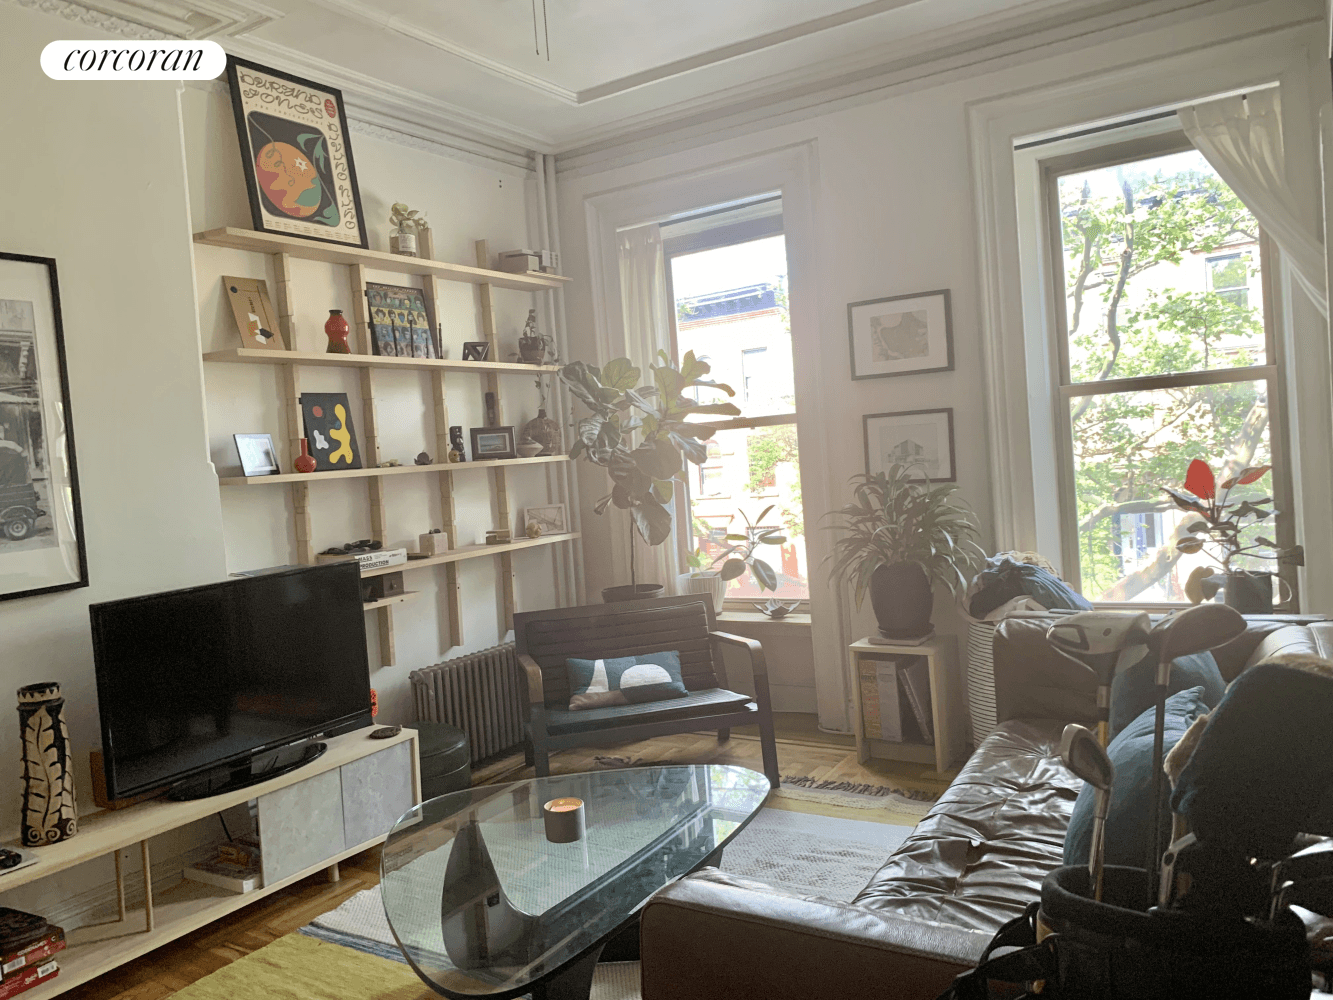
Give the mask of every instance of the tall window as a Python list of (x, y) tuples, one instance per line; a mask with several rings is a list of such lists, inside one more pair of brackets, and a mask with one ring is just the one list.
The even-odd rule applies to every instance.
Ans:
[[(1278, 468), (1251, 486), (1234, 489), (1232, 499), (1277, 497), (1277, 510), (1286, 510), (1279, 421), (1281, 384), (1265, 309), (1263, 239), (1256, 220), (1200, 154), (1180, 136), (1112, 147), (1047, 162), (1045, 175), (1061, 297), (1056, 310), (1060, 394), (1056, 424), (1062, 428), (1062, 527), (1066, 552), (1077, 552), (1076, 572), (1083, 595), (1097, 602), (1184, 603), (1184, 583), (1196, 566), (1214, 564), (1205, 553), (1181, 553), (1175, 546), (1194, 519), (1168, 502), (1160, 487), (1182, 485), (1190, 459), (1204, 459), (1221, 480), (1248, 466), (1275, 464)], [(1241, 559), (1234, 568), (1276, 570), (1274, 562)], [(1248, 532), (1274, 538), (1273, 522)]]
[[(777, 596), (790, 600), (809, 598), (797, 441), (794, 368), (786, 286), (787, 264), (779, 201), (771, 199), (739, 209), (705, 213), (661, 226), (674, 302), (673, 338), (677, 359), (690, 350), (713, 366), (710, 378), (730, 386), (736, 394), (729, 399), (743, 411), (740, 417), (711, 422), (719, 428), (709, 446), (709, 460), (692, 480), (688, 498), (691, 516), (681, 539), (682, 547), (712, 559), (742, 534), (777, 529), (787, 539), (781, 546), (761, 545), (756, 552), (777, 573)], [(727, 598), (738, 602), (761, 597), (761, 590), (749, 571), (729, 584)], [(702, 401), (728, 397), (701, 391)]]

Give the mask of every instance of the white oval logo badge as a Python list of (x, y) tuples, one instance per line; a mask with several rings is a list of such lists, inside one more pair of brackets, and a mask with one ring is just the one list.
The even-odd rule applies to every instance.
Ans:
[(201, 80), (218, 78), (226, 67), (226, 53), (217, 42), (207, 40), (99, 41), (60, 40), (49, 43), (42, 51), (40, 63), (45, 75), (56, 80)]

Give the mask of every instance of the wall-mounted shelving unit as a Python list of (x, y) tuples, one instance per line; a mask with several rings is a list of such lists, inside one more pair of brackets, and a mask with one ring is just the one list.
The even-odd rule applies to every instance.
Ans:
[[(482, 377), (482, 393), (494, 393), (496, 426), (505, 426), (499, 376), (559, 371), (556, 366), (512, 363), (385, 357), (364, 353), (343, 355), (294, 350), (274, 351), (235, 348), (203, 354), (206, 362), (276, 365), (281, 373), (289, 461), (299, 453), (303, 430), (300, 403), (300, 369), (304, 367), (351, 367), (360, 371), (362, 405), (361, 434), (363, 469), (219, 478), (222, 487), (289, 485), (291, 492), (298, 561), (314, 564), (309, 490), (319, 481), (362, 478), (368, 486), (372, 538), (388, 543), (383, 484), (388, 477), (411, 474), (437, 474), (441, 511), (441, 529), (450, 539), (449, 553), (366, 573), (366, 577), (442, 566), (447, 620), (443, 642), (446, 649), (463, 643), (457, 564), (465, 560), (489, 557), (499, 559), (498, 587), (505, 630), (511, 628), (515, 606), (512, 552), (578, 539), (579, 533), (571, 532), (495, 545), (458, 545), (452, 480), (456, 473), (490, 470), (496, 514), (496, 526), (516, 528), (509, 502), (507, 473), (513, 467), (568, 461), (567, 455), (381, 468), (374, 374), (378, 371), (430, 371), (437, 458), (450, 450), (445, 374), (474, 374)], [(438, 281), (462, 282), (477, 285), (482, 333), (495, 355), (499, 347), (494, 323), (493, 288), (534, 292), (560, 288), (569, 278), (545, 273), (516, 274), (491, 270), (486, 241), (475, 243), (477, 267), (391, 254), (229, 227), (195, 234), (195, 243), (271, 255), (274, 264), (276, 309), (283, 340), (289, 348), (297, 343), (291, 289), (293, 258), (348, 266), (353, 306), (351, 319), (353, 348), (367, 351), (371, 342), (366, 291), (366, 269), (421, 276), (424, 294), (440, 315)], [(382, 665), (395, 663), (393, 608), (417, 596), (415, 591), (367, 603), (366, 610), (377, 615)]]

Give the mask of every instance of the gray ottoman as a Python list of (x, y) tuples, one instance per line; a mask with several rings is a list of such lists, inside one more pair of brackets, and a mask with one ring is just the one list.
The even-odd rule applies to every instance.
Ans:
[(419, 750), (423, 801), (469, 788), (471, 784), (470, 749), (467, 734), (459, 728), (443, 723), (421, 721), (414, 724), (419, 736)]

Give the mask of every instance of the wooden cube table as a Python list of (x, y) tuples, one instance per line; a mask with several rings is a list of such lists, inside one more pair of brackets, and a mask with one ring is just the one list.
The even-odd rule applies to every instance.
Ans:
[[(934, 636), (923, 644), (882, 644), (862, 638), (848, 646), (855, 706), (855, 731), (858, 760), (862, 763), (875, 758), (934, 764), (936, 772), (944, 775), (952, 762), (964, 757), (967, 726), (955, 636)], [(886, 661), (899, 662), (905, 657), (923, 657), (927, 662), (934, 743), (900, 742), (867, 734), (866, 701), (863, 695), (862, 675), (867, 666)], [(900, 699), (902, 711), (910, 714), (912, 710), (905, 695)]]

